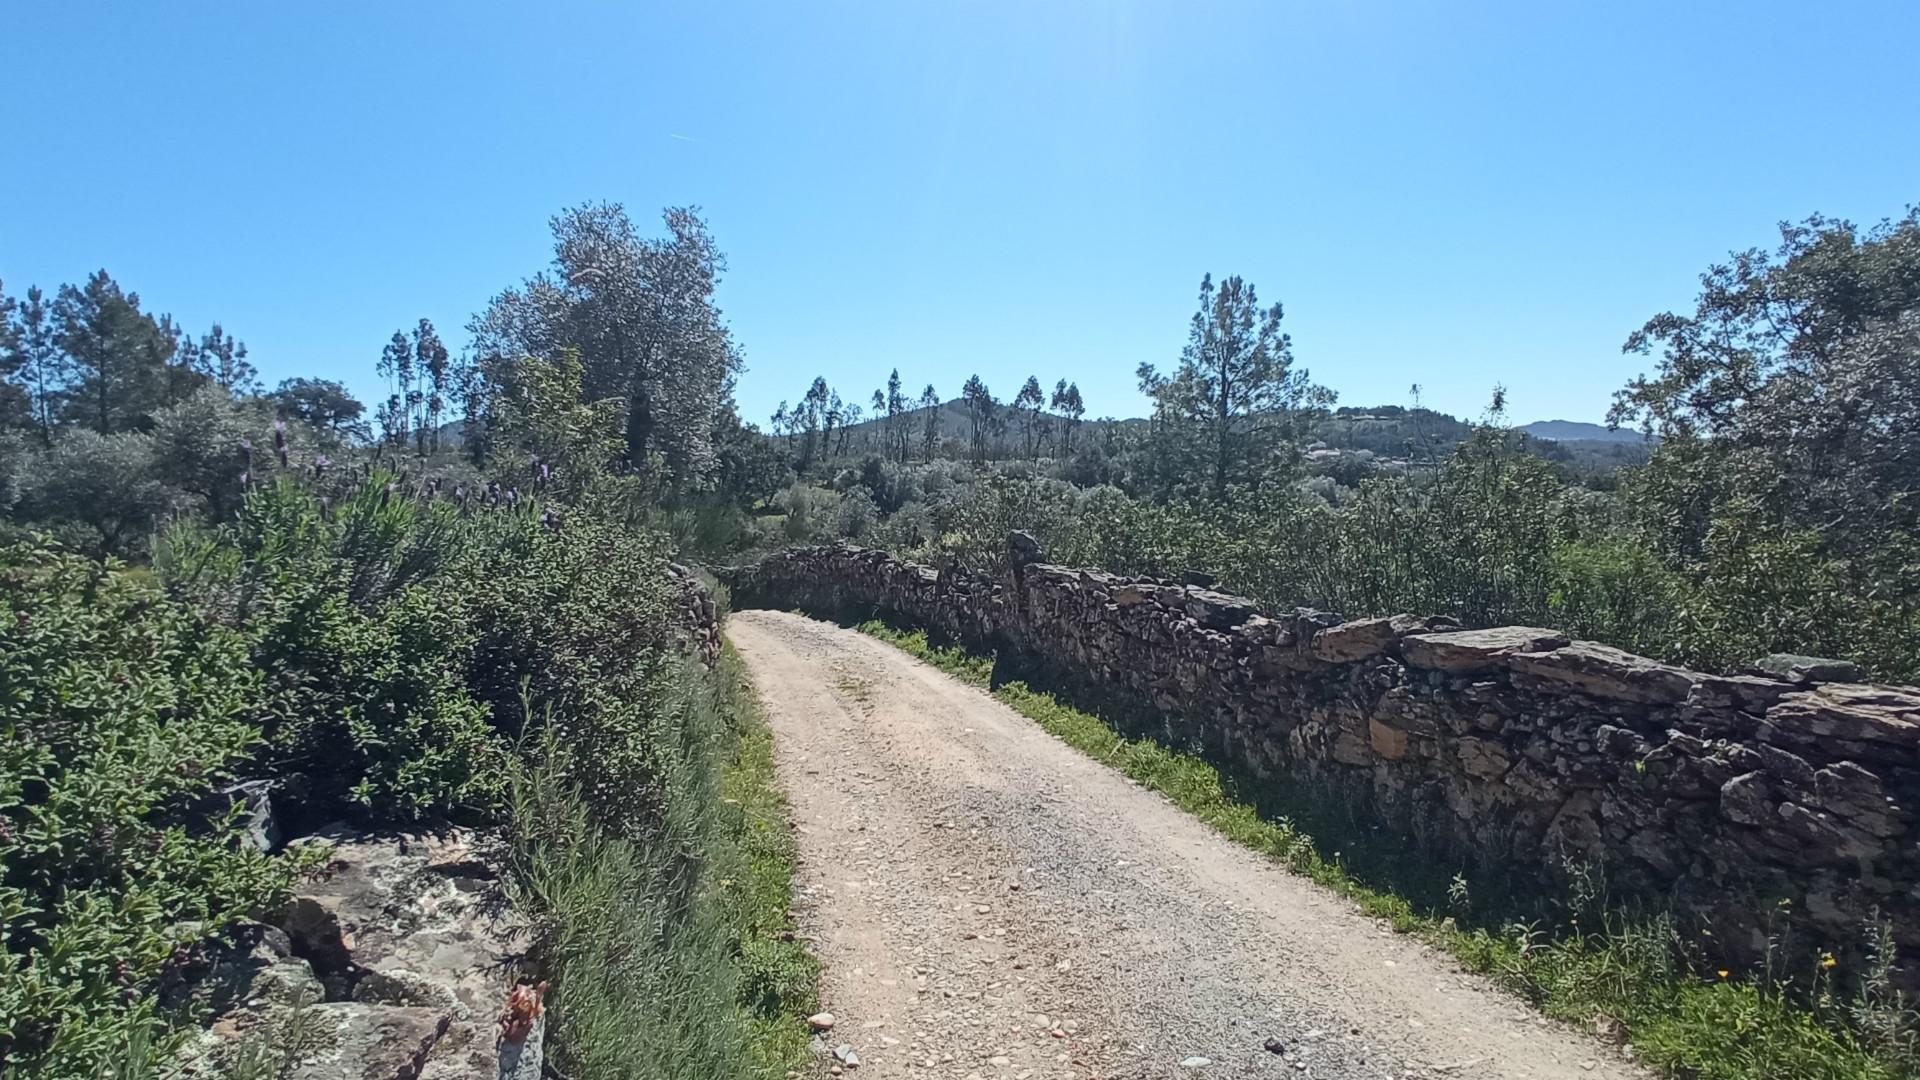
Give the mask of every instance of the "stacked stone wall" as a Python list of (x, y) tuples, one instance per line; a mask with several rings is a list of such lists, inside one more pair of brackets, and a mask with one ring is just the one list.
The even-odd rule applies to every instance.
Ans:
[[(1158, 715), (1178, 737), (1200, 742), (1238, 767), (1360, 805), (1395, 832), (1480, 866), (1548, 878), (1572, 867), (1599, 868), (1615, 891), (1671, 907), (1714, 954), (1751, 960), (1787, 925), (1803, 950), (1830, 950), (1857, 966), (1871, 925), (1890, 924), (1906, 957), (1920, 957), (1920, 849), (1913, 808), (1920, 807), (1920, 689), (1846, 682), (1847, 665), (1813, 661), (1777, 663), (1773, 674), (1708, 675), (1539, 628), (1463, 629), (1449, 619), (1405, 615), (1349, 621), (1322, 611), (1275, 612), (1206, 587), (1046, 564), (1024, 536), (1015, 533), (1004, 568), (994, 575), (938, 570), (848, 546), (792, 549), (726, 575), (738, 604), (902, 619), (1095, 695), (1105, 704)], [(1903, 964), (1904, 983), (1920, 970)]]

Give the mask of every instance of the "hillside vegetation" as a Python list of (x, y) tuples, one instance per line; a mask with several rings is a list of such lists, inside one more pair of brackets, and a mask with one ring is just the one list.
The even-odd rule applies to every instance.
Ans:
[(551, 981), (555, 1070), (567, 1077), (773, 1075), (785, 1070), (812, 975), (786, 924), (785, 867), (763, 744), (730, 672), (684, 659), (670, 559), (734, 560), (777, 545), (844, 538), (929, 562), (978, 567), (997, 561), (1009, 529), (1033, 532), (1053, 560), (1211, 582), (1269, 604), (1549, 626), (1700, 668), (1730, 670), (1781, 650), (1851, 659), (1880, 680), (1920, 680), (1920, 211), (1868, 228), (1817, 217), (1782, 228), (1779, 244), (1708, 268), (1692, 312), (1657, 314), (1625, 339), (1651, 370), (1618, 392), (1610, 420), (1656, 437), (1642, 442), (1551, 442), (1509, 428), (1500, 390), (1472, 426), (1419, 405), (1341, 408), (1294, 354), (1281, 311), (1240, 278), (1204, 279), (1184, 352), (1133, 373), (1150, 409), (1139, 421), (1090, 420), (1075, 382), (1030, 377), (1003, 400), (976, 375), (950, 401), (895, 374), (870, 395), (841, 395), (822, 376), (760, 429), (737, 416), (730, 392), (743, 367), (713, 294), (726, 263), (698, 215), (668, 210), (661, 236), (643, 236), (618, 206), (584, 205), (554, 218), (555, 264), (488, 301), (457, 354), (425, 319), (368, 349), (391, 393), (370, 409), (335, 381), (292, 377), (267, 391), (241, 342), (221, 325), (191, 336), (102, 271), (80, 285), (0, 295), (0, 758), (0, 1062), (9, 1073), (68, 1077), (152, 1072), (203, 1013), (165, 990), (192, 981), (238, 920), (271, 912), (304, 870), (297, 857), (250, 839), (237, 810), (246, 780), (284, 786), (304, 828), (341, 818), (370, 828), (466, 822), (499, 832), (512, 849), (516, 898), (536, 919), (539, 975)]
[(1277, 305), (1263, 306), (1240, 281), (1204, 282), (1188, 345), (1171, 372), (1139, 371), (1152, 413), (1140, 421), (1087, 420), (1070, 381), (1047, 393), (1036, 376), (1004, 404), (975, 377), (947, 404), (931, 386), (911, 399), (897, 371), (864, 411), (818, 378), (802, 399), (775, 413), (769, 461), (739, 498), (743, 514), (710, 536), (732, 549), (842, 537), (931, 563), (988, 564), (1008, 529), (1028, 529), (1056, 561), (1169, 577), (1200, 573), (1273, 607), (1316, 606), (1355, 616), (1410, 611), (1453, 615), (1472, 625), (1539, 624), (1703, 669), (1731, 670), (1778, 651), (1850, 658), (1879, 679), (1920, 679), (1920, 577), (1913, 492), (1920, 475), (1914, 411), (1920, 380), (1920, 218), (1913, 214), (1868, 228), (1817, 217), (1782, 228), (1777, 248), (1744, 252), (1706, 271), (1694, 312), (1660, 314), (1626, 337), (1627, 351), (1652, 357), (1656, 369), (1616, 394), (1611, 421), (1649, 436), (1641, 441), (1550, 441), (1508, 427), (1498, 387), (1481, 422), (1468, 426), (1420, 407), (1338, 408), (1295, 358)]
[[(697, 217), (668, 213), (669, 240), (641, 238), (618, 207), (592, 206), (556, 218), (561, 251), (592, 253), (562, 272), (601, 287), (560, 287), (544, 276), (502, 295), (475, 325), (499, 349), (456, 364), (428, 322), (392, 337), (379, 361), (395, 392), (377, 407), (378, 437), (339, 384), (296, 378), (262, 394), (242, 346), (218, 326), (196, 342), (101, 273), (82, 286), (5, 300), (0, 428), (0, 706), (0, 1074), (68, 1078), (171, 1074), (190, 1030), (210, 1014), (206, 983), (245, 920), (271, 919), (312, 866), (290, 839), (336, 821), (364, 829), (479, 827), (509, 851), (507, 892), (532, 929), (527, 976), (549, 984), (547, 1061), (569, 1078), (778, 1076), (792, 1064), (813, 974), (787, 923), (788, 853), (759, 728), (730, 659), (709, 668), (692, 648), (701, 608), (658, 525), (718, 475), (733, 351), (710, 297), (720, 260)], [(580, 332), (592, 314), (649, 330), (657, 353), (623, 352)], [(513, 315), (522, 332), (552, 319), (536, 347), (488, 328), (529, 291), (540, 296), (540, 316)], [(585, 394), (614, 384), (659, 402), (647, 417)], [(462, 446), (439, 445), (455, 408), (469, 418)], [(255, 1076), (244, 1046), (210, 1064)], [(273, 831), (250, 819), (261, 792), (271, 796)]]

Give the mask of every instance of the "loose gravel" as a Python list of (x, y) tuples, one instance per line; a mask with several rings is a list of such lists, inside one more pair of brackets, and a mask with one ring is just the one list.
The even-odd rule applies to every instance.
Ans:
[(1302, 1077), (1400, 1079), (1413, 1077), (1628, 1078), (1644, 1074), (1596, 1040), (1549, 1021), (1434, 950), (1358, 913), (1350, 903), (1237, 846), (1125, 777), (1071, 749), (989, 696), (860, 633), (790, 614), (754, 610), (729, 617), (727, 632), (746, 662), (775, 734), (778, 774), (792, 801), (801, 862), (795, 913), (823, 964), (821, 1001), (833, 1019), (818, 1041), (818, 1071), (865, 1077), (1012, 1078)]

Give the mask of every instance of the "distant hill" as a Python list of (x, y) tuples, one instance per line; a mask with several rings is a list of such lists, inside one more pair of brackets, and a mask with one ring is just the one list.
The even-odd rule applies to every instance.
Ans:
[(1584, 422), (1560, 420), (1547, 420), (1522, 425), (1516, 429), (1535, 438), (1562, 442), (1575, 441), (1636, 442), (1646, 441), (1641, 433), (1630, 429), (1610, 429), (1603, 425)]
[[(1367, 450), (1386, 458), (1420, 458), (1446, 454), (1472, 433), (1473, 425), (1443, 412), (1393, 405), (1367, 407), (1339, 407), (1314, 425), (1312, 441), (1326, 449), (1344, 451)], [(1651, 445), (1633, 430), (1610, 431), (1601, 424), (1549, 419), (1516, 427), (1535, 440), (1535, 452), (1578, 473), (1610, 471), (1621, 466), (1645, 462)], [(972, 428), (963, 400), (953, 399), (939, 406), (939, 439), (950, 446), (967, 442)], [(868, 419), (849, 430), (851, 451), (866, 454), (878, 448), (883, 421)], [(917, 446), (924, 419), (916, 409), (910, 420)], [(1115, 421), (1125, 427), (1146, 423), (1143, 418), (1126, 418)]]

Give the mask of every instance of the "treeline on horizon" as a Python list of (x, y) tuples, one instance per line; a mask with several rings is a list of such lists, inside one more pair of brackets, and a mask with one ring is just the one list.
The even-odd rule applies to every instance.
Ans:
[(1920, 454), (1914, 423), (1920, 379), (1920, 218), (1912, 211), (1868, 228), (1817, 216), (1781, 227), (1779, 243), (1709, 267), (1692, 313), (1660, 313), (1626, 335), (1625, 351), (1654, 358), (1655, 369), (1616, 392), (1608, 422), (1645, 433), (1645, 442), (1560, 444), (1507, 429), (1500, 388), (1474, 425), (1421, 407), (1415, 385), (1410, 406), (1340, 408), (1295, 359), (1280, 304), (1263, 305), (1243, 280), (1204, 281), (1186, 349), (1167, 372), (1145, 364), (1135, 374), (1152, 407), (1142, 421), (1087, 420), (1072, 382), (1060, 380), (1050, 398), (1035, 375), (1005, 404), (975, 375), (944, 405), (932, 385), (910, 400), (897, 370), (864, 410), (821, 378), (773, 415), (771, 431), (794, 478), (742, 546), (848, 538), (928, 561), (990, 566), (1008, 528), (1035, 532), (1054, 561), (1171, 577), (1199, 571), (1276, 607), (1317, 606), (1355, 616), (1405, 611), (1452, 614), (1473, 625), (1543, 624), (1654, 656), (1713, 670), (1734, 670), (1778, 651), (1851, 658), (1878, 679), (1920, 679), (1920, 571), (1913, 504)]
[[(1205, 279), (1183, 355), (1134, 372), (1152, 408), (1143, 420), (1088, 419), (1075, 381), (1030, 376), (1005, 403), (975, 374), (948, 400), (930, 383), (916, 394), (898, 369), (872, 394), (840, 393), (822, 376), (774, 413), (765, 431), (739, 418), (731, 394), (741, 359), (710, 296), (725, 259), (692, 211), (668, 211), (664, 238), (642, 238), (618, 207), (586, 206), (555, 218), (555, 266), (498, 295), (469, 323), (469, 345), (454, 356), (428, 321), (392, 337), (376, 360), (392, 392), (370, 410), (335, 383), (294, 377), (263, 393), (242, 344), (222, 326), (191, 337), (101, 273), (82, 285), (6, 298), (0, 406), (0, 506), (19, 527), (48, 529), (78, 551), (136, 557), (164, 522), (229, 516), (248, 485), (281, 465), (316, 470), (380, 461), (451, 498), (516, 496), (534, 470), (597, 468), (621, 478), (629, 505), (693, 558), (728, 560), (784, 543), (849, 537), (910, 556), (980, 564), (994, 557), (1006, 527), (1036, 531), (1056, 559), (1169, 576), (1198, 570), (1275, 606), (1315, 605), (1353, 614), (1414, 610), (1453, 614), (1471, 623), (1538, 622), (1676, 661), (1727, 670), (1780, 650), (1843, 656), (1883, 678), (1920, 678), (1913, 530), (1916, 214), (1864, 228), (1820, 217), (1783, 226), (1776, 247), (1741, 252), (1707, 270), (1693, 312), (1659, 314), (1627, 335), (1626, 350), (1651, 357), (1654, 370), (1617, 392), (1609, 421), (1647, 432), (1648, 443), (1561, 445), (1506, 430), (1500, 393), (1475, 425), (1411, 404), (1341, 409), (1295, 357), (1281, 309), (1239, 278)], [(663, 299), (689, 287), (705, 299), (695, 306)]]

